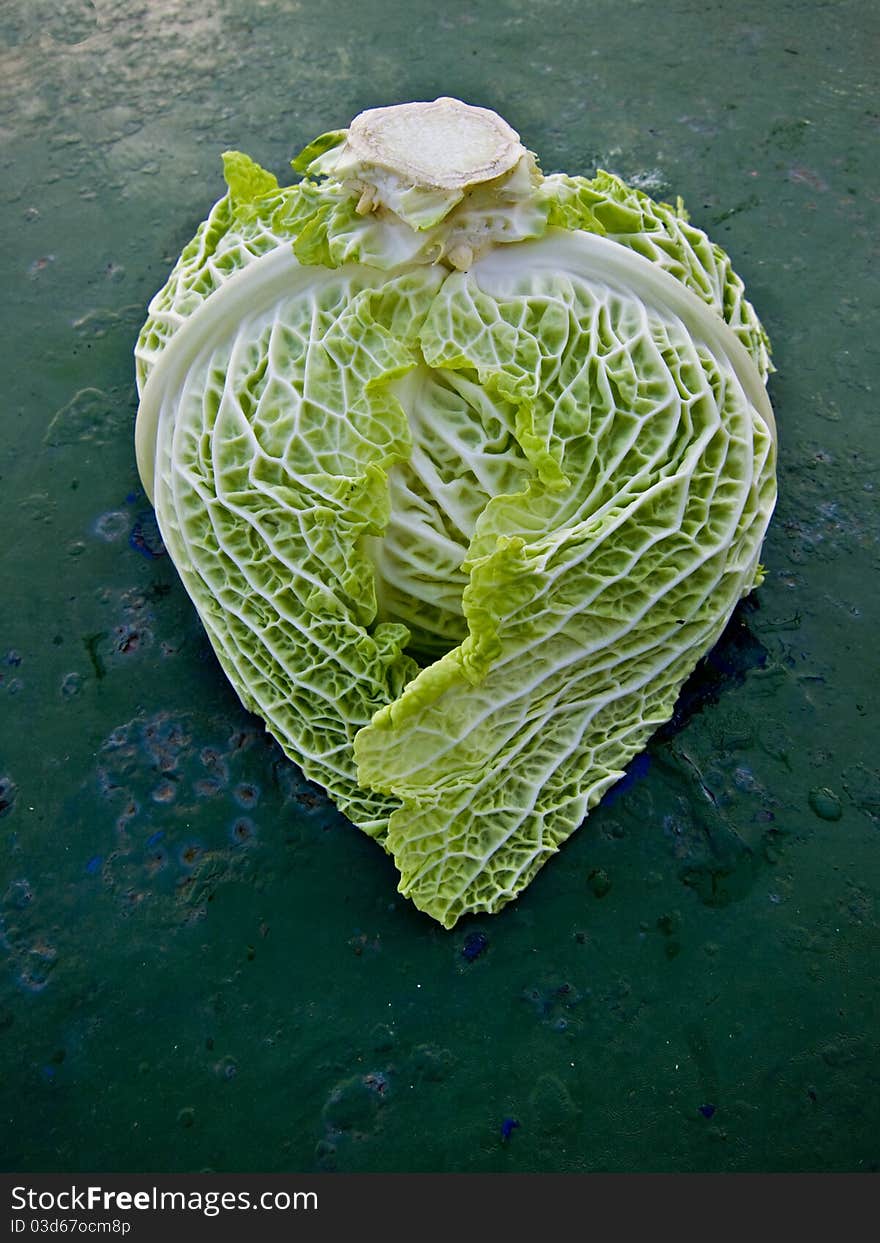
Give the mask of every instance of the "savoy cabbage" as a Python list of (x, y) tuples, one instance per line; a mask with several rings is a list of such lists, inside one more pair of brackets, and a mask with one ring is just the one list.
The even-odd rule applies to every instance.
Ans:
[(311, 144), (294, 165), (304, 178), (287, 187), (238, 151), (224, 155), (228, 193), (215, 206), (154, 300), (138, 343), (138, 463), (165, 542), (230, 682), (294, 761), (394, 857), (403, 893), (448, 928), (464, 913), (497, 910), (524, 888), (672, 712), (681, 685), (760, 577), (759, 553), (775, 500), (775, 426), (766, 393), (769, 342), (726, 255), (675, 206), (658, 203), (614, 177), (542, 176), (534, 157), (496, 114), (447, 100), (373, 110)]

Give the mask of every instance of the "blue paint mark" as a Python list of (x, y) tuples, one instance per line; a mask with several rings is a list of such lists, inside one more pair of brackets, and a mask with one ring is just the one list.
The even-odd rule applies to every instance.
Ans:
[(146, 847), (151, 847), (157, 844), (164, 836), (164, 830), (160, 829), (150, 835), (146, 842)]
[(98, 872), (102, 864), (103, 860), (101, 856), (95, 855), (86, 863), (85, 870), (87, 873), (92, 875)]
[(146, 558), (154, 560), (166, 555), (165, 549), (154, 514), (150, 512), (144, 512), (137, 516), (129, 536), (129, 546)]
[(476, 932), (468, 935), (464, 942), (461, 951), (461, 955), (469, 962), (473, 961), (482, 954), (489, 944), (489, 939), (483, 932)]
[(518, 1120), (510, 1118), (505, 1118), (502, 1123), (500, 1130), (502, 1143), (508, 1141), (514, 1129), (518, 1128), (520, 1124)]
[(699, 1111), (702, 1116), (708, 1119), (714, 1115), (716, 1111), (716, 1106), (713, 1104), (704, 1104), (699, 1107)]
[(623, 777), (607, 792), (602, 801), (603, 805), (608, 806), (616, 801), (639, 780), (645, 776), (651, 767), (651, 759), (648, 753), (642, 752), (633, 759), (626, 770)]

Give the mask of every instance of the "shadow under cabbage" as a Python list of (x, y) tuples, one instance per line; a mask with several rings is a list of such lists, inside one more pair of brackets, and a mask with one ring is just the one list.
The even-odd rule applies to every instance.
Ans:
[[(672, 716), (654, 735), (645, 751), (636, 756), (619, 782), (607, 792), (599, 807), (605, 813), (612, 807), (642, 824), (654, 825), (668, 837), (680, 880), (708, 906), (721, 907), (745, 897), (765, 864), (775, 862), (780, 831), (766, 800), (751, 808), (740, 791), (732, 788), (731, 775), (741, 781), (742, 757), (721, 741), (709, 741), (709, 767), (691, 742), (683, 737), (687, 727), (707, 708), (717, 706), (729, 690), (744, 683), (751, 671), (767, 667), (768, 651), (750, 627), (750, 619), (760, 607), (760, 601), (751, 596), (739, 604), (716, 645), (698, 664), (681, 690)], [(650, 770), (653, 779), (639, 788)]]

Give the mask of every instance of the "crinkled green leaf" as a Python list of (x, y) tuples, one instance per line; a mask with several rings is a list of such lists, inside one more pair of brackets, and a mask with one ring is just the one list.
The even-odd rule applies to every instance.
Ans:
[(299, 227), (298, 212), (300, 193), (298, 187), (279, 187), (274, 176), (240, 152), (227, 151), (222, 158), (229, 192), (216, 203), (194, 237), (183, 250), (166, 283), (151, 301), (146, 322), (139, 336), (135, 352), (138, 387), (142, 390), (156, 361), (178, 330), (212, 294), (255, 259), (282, 246)]
[(600, 170), (592, 180), (559, 174), (545, 178), (541, 192), (548, 198), (551, 225), (600, 233), (646, 257), (688, 287), (725, 319), (750, 353), (764, 379), (772, 369), (769, 340), (745, 294), (742, 280), (733, 270), (729, 257), (690, 221), (680, 198), (674, 206), (656, 201), (610, 173)]

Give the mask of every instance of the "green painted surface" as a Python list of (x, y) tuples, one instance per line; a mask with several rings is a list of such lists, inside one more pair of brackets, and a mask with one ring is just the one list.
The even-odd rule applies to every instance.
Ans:
[[(222, 0), (209, 6), (168, 0), (7, 0), (0, 16), (0, 84), (4, 396), (0, 444), (3, 592), (0, 614), (0, 836), (3, 966), (0, 988), (2, 1168), (32, 1170), (618, 1170), (877, 1169), (878, 1145), (880, 786), (876, 757), (877, 481), (877, 159), (876, 7), (870, 3), (543, 2), (334, 4)], [(373, 105), (446, 93), (499, 110), (552, 172), (609, 168), (661, 198), (682, 194), (695, 220), (728, 249), (775, 343), (774, 399), (781, 435), (780, 504), (765, 552), (769, 579), (690, 690), (688, 713), (510, 909), (445, 933), (396, 896), (391, 864), (287, 764), (227, 688), (160, 544), (134, 470), (132, 348), (148, 299), (221, 189), (219, 151), (239, 146), (280, 174), (303, 143)]]

